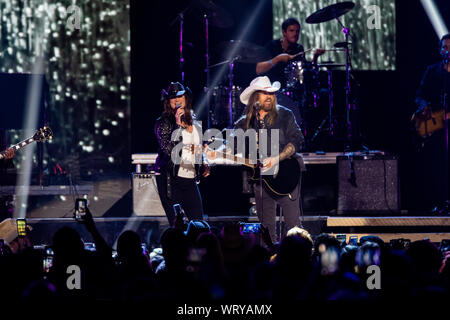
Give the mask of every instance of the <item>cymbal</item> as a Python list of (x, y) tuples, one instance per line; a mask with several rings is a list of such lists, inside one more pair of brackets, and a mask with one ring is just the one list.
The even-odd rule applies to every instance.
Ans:
[(329, 21), (347, 13), (349, 11), (356, 5), (350, 1), (345, 2), (337, 3), (323, 8), (315, 12), (306, 18), (306, 22), (310, 24), (315, 24), (324, 22)]
[(270, 58), (270, 55), (264, 47), (248, 42), (240, 40), (229, 40), (219, 44), (216, 49), (222, 57), (231, 58), (237, 58), (236, 61), (243, 63), (256, 63)]
[(204, 21), (205, 19), (205, 14), (208, 18), (208, 23), (209, 25), (221, 28), (227, 28), (231, 27), (234, 23), (234, 21), (232, 17), (227, 11), (210, 0), (195, 0), (191, 3), (195, 8), (194, 12), (194, 16), (199, 20)]

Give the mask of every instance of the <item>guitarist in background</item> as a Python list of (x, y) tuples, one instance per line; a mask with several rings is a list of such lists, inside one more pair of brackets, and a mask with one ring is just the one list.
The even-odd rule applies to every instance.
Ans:
[[(303, 148), (304, 142), (304, 137), (298, 125), (295, 120), (293, 113), (288, 109), (277, 104), (275, 93), (280, 87), (280, 82), (275, 82), (272, 84), (267, 76), (255, 78), (250, 84), (242, 93), (240, 97), (241, 102), (246, 105), (245, 114), (235, 123), (235, 129), (241, 129), (245, 131), (251, 128), (257, 131), (260, 129), (268, 129), (267, 149), (269, 158), (263, 159), (263, 171), (268, 170), (282, 161), (290, 157), (297, 156), (300, 163), (300, 167), (304, 170), (304, 165), (301, 156), (295, 154)], [(262, 188), (259, 184), (255, 184), (255, 194), (258, 217), (262, 225), (267, 228), (273, 240), (277, 239), (275, 233), (276, 227), (276, 205), (277, 201), (282, 208), (287, 230), (295, 226), (301, 225), (300, 219), (300, 180), (299, 183), (293, 192), (291, 192), (291, 197), (288, 196), (276, 197), (269, 193), (264, 187)], [(279, 129), (279, 157), (271, 156), (270, 151), (271, 136), (270, 129)], [(261, 187), (262, 189), (262, 199), (261, 196)]]
[[(448, 108), (448, 102), (450, 90), (450, 63), (449, 59), (450, 45), (450, 34), (445, 34), (439, 42), (439, 48), (442, 62), (428, 66), (422, 78), (419, 88), (417, 92), (415, 101), (418, 107), (414, 116), (416, 119), (431, 120), (430, 126), (437, 123), (438, 121), (442, 122), (445, 114), (444, 110)], [(444, 125), (441, 129), (434, 132), (427, 137), (423, 145), (423, 155), (424, 173), (425, 177), (424, 182), (424, 197), (426, 207), (433, 208), (433, 212), (438, 213), (448, 213), (448, 201), (445, 209), (445, 204), (448, 199), (448, 193), (447, 189), (448, 181), (448, 162), (446, 162), (446, 131)], [(440, 117), (435, 115), (440, 114)]]

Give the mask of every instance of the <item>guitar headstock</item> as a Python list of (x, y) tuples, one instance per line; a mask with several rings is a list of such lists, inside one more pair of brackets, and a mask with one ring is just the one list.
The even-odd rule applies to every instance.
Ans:
[(44, 126), (44, 127), (37, 130), (33, 136), (33, 140), (41, 142), (50, 139), (52, 139), (53, 135), (52, 130), (48, 127)]

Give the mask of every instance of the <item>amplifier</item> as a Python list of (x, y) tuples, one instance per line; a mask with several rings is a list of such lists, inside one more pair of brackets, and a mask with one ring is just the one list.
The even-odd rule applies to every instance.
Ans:
[(374, 156), (347, 156), (337, 156), (338, 182), (338, 199), (337, 212), (338, 214), (354, 212), (392, 212), (392, 213), (400, 211), (399, 187), (398, 174), (398, 161), (396, 157), (380, 155)]
[(132, 176), (133, 184), (132, 182), (133, 204), (133, 211), (136, 216), (165, 216), (165, 212), (161, 203), (158, 191), (156, 179), (156, 174), (152, 173), (133, 173)]

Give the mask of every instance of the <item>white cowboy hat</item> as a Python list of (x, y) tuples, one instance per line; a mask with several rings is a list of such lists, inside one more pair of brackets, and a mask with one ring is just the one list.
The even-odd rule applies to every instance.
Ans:
[(246, 105), (248, 104), (249, 99), (252, 94), (256, 91), (275, 92), (279, 90), (281, 86), (280, 82), (276, 81), (272, 84), (271, 85), (270, 79), (266, 76), (261, 76), (252, 80), (249, 87), (248, 87), (241, 93), (240, 98), (241, 102)]

